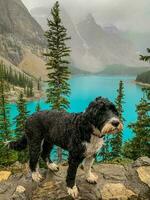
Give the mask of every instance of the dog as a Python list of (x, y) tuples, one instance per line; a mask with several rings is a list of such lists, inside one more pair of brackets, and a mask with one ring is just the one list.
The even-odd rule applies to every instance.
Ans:
[(75, 182), (76, 175), (78, 167), (83, 162), (87, 181), (92, 184), (97, 183), (98, 177), (91, 172), (91, 168), (94, 161), (94, 158), (98, 150), (102, 147), (103, 143), (103, 136), (106, 134), (113, 134), (117, 133), (121, 131), (123, 127), (122, 123), (119, 118), (119, 115), (116, 108), (114, 104), (107, 99), (102, 97), (98, 97), (92, 102), (91, 102), (85, 111), (80, 113), (69, 113), (65, 111), (51, 110), (46, 111), (42, 111), (35, 113), (28, 118), (26, 122), (25, 129), (25, 135), (18, 141), (9, 143), (10, 148), (16, 150), (22, 150), (26, 148), (27, 144), (29, 145), (29, 166), (31, 170), (32, 174), (32, 179), (37, 182), (42, 180), (42, 177), (38, 169), (38, 162), (40, 154), (42, 158), (46, 163), (49, 169), (53, 171), (59, 171), (58, 165), (57, 165), (51, 161), (50, 157), (50, 153), (54, 144), (66, 150), (68, 150), (69, 154), (68, 162), (69, 166), (67, 172), (66, 183), (69, 196), (70, 195), (75, 199), (78, 195), (78, 189)]

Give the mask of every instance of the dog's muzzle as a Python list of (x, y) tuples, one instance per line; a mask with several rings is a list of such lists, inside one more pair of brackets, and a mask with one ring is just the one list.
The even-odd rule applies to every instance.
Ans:
[(113, 118), (111, 119), (106, 123), (105, 124), (101, 131), (102, 134), (113, 134), (121, 132), (123, 128), (123, 124), (121, 122), (118, 118)]

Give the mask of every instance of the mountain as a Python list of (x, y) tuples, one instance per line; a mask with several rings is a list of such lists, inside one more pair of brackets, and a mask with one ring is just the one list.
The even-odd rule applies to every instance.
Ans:
[[(64, 25), (67, 29), (68, 35), (71, 36), (71, 40), (68, 42), (68, 46), (70, 46), (72, 51), (71, 54), (71, 71), (74, 73), (80, 73), (80, 70), (82, 70), (81, 66), (85, 65), (85, 62), (83, 62), (83, 57), (85, 54), (85, 46), (84, 42), (80, 36), (76, 27), (70, 17), (66, 11), (62, 6), (61, 9), (61, 15), (62, 21)], [(39, 8), (35, 8), (31, 10), (31, 13), (34, 18), (38, 21), (45, 31), (46, 29), (47, 31), (47, 20), (45, 19), (49, 18), (50, 14), (50, 8), (40, 7)]]
[[(97, 73), (104, 70), (105, 66), (118, 64), (120, 65), (135, 66), (139, 66), (143, 65), (138, 61), (138, 56), (134, 47), (130, 41), (121, 36), (120, 32), (115, 26), (111, 25), (107, 25), (103, 27), (97, 24), (94, 18), (90, 13), (87, 17), (78, 24), (76, 26), (68, 14), (63, 6), (61, 6), (61, 11), (62, 21), (72, 39), (69, 44), (72, 50), (71, 58), (72, 62), (72, 66), (79, 70), (92, 73)], [(41, 7), (35, 8), (30, 11), (32, 15), (40, 24), (46, 31), (47, 27), (46, 20), (50, 15), (50, 8)]]
[(114, 32), (114, 28), (112, 32), (112, 28), (106, 31), (106, 28), (104, 29), (99, 25), (95, 22), (95, 20), (92, 15), (88, 15), (86, 19), (78, 24), (78, 29), (80, 34), (86, 43), (88, 48), (88, 51), (95, 59), (96, 57), (98, 64), (99, 62), (99, 66), (96, 66), (95, 70), (98, 71), (100, 66), (104, 66), (118, 64), (122, 65), (133, 66), (138, 64), (138, 58), (136, 54), (136, 52), (132, 44), (127, 40), (121, 37), (118, 33)]
[[(14, 65), (18, 67), (21, 65), (24, 71), (28, 73), (30, 72), (32, 74), (30, 75), (34, 75), (37, 77), (41, 76), (41, 73), (38, 72), (38, 68), (42, 67), (44, 72), (45, 64), (41, 55), (43, 54), (41, 54), (44, 50), (46, 46), (46, 41), (44, 36), (44, 32), (41, 27), (35, 20), (24, 5), (21, 0), (0, 0), (0, 55), (2, 60), (7, 60)], [(24, 63), (24, 59), (27, 59), (27, 55), (27, 51), (30, 58), (33, 55), (42, 62), (42, 65), (36, 67), (32, 70), (34, 63), (32, 63), (32, 67), (28, 62), (28, 66), (21, 64)], [(44, 73), (42, 73), (42, 76), (44, 76)], [(30, 68), (30, 71), (28, 69)]]
[(109, 75), (129, 75), (138, 76), (136, 75), (140, 74), (144, 72), (147, 72), (149, 69), (149, 67), (143, 66), (140, 67), (132, 66), (119, 65), (115, 64), (115, 65), (106, 66), (104, 70), (100, 72), (100, 74)]
[(150, 84), (150, 71), (149, 71), (142, 73), (137, 76), (136, 81), (139, 82), (146, 84)]
[(45, 42), (43, 36), (43, 31), (39, 24), (38, 24), (30, 14), (27, 9), (24, 5), (21, 0), (1, 0), (0, 3), (0, 20), (1, 18), (0, 25), (0, 33), (3, 34), (14, 34), (18, 38), (23, 41), (26, 42), (30, 42), (33, 44), (38, 44), (43, 45)]
[[(31, 15), (21, 0), (0, 0), (0, 56), (4, 61), (7, 60), (11, 63), (19, 68), (23, 72), (30, 74), (38, 78), (41, 77), (46, 80), (46, 70), (45, 61), (42, 54), (45, 50), (47, 45), (47, 42), (44, 36), (44, 32), (42, 28), (47, 29), (47, 22), (46, 18), (50, 15), (50, 8), (36, 8), (31, 10)], [(96, 23), (92, 15), (89, 15), (76, 26), (66, 11), (65, 8), (61, 7), (61, 13), (62, 21), (66, 28), (67, 28), (68, 34), (72, 39), (68, 43), (72, 50), (71, 55), (71, 62), (70, 69), (72, 73), (98, 73), (104, 70), (108, 66), (112, 66), (117, 64), (121, 65), (125, 65), (132, 66), (139, 65), (135, 50), (131, 43), (127, 40), (121, 37), (117, 28), (112, 25), (102, 27)], [(41, 27), (38, 23), (38, 21), (41, 25)]]
[(150, 42), (150, 32), (128, 32), (130, 31), (122, 33), (124, 34), (124, 38), (128, 39), (128, 40), (132, 41), (136, 48), (139, 53), (140, 51), (140, 54), (143, 53), (147, 52), (146, 51), (146, 47), (147, 49), (150, 45), (149, 46)]
[(120, 34), (120, 32), (118, 28), (112, 24), (107, 24), (102, 27), (104, 31), (105, 31), (112, 34)]

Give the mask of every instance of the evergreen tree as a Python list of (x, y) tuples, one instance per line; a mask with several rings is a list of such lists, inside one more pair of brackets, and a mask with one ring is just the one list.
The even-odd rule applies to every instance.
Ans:
[[(47, 61), (48, 79), (48, 88), (46, 92), (47, 92), (47, 101), (52, 107), (52, 109), (57, 109), (59, 110), (64, 109), (68, 109), (69, 105), (69, 102), (67, 98), (69, 96), (70, 92), (70, 86), (68, 82), (70, 75), (70, 73), (68, 69), (69, 62), (67, 58), (68, 57), (70, 56), (70, 49), (71, 48), (67, 47), (66, 42), (71, 38), (67, 36), (67, 31), (65, 27), (63, 25), (60, 16), (60, 9), (58, 1), (57, 1), (51, 11), (52, 19), (48, 19), (48, 25), (49, 29), (45, 34), (46, 37), (48, 42), (48, 52), (44, 54), (47, 58), (48, 62)], [(62, 159), (62, 153), (59, 147), (58, 150), (58, 160), (61, 161)]]
[[(133, 131), (135, 133), (135, 137), (131, 140), (125, 143), (124, 147), (123, 148), (123, 152), (124, 156), (132, 159), (136, 159), (141, 156), (150, 156), (150, 88), (144, 88), (143, 90), (143, 94), (144, 94), (140, 101), (140, 103), (136, 106), (137, 116), (138, 114), (137, 120), (135, 123), (131, 123), (129, 126)], [(147, 56), (140, 55), (140, 60), (142, 60), (146, 62), (150, 62), (150, 55), (145, 55)], [(150, 53), (150, 48), (147, 48), (147, 52)]]
[(13, 68), (11, 66), (7, 67), (9, 66), (5, 66), (5, 65), (1, 60), (0, 65), (0, 74), (3, 74), (5, 78), (5, 81), (14, 86), (14, 85), (17, 86), (24, 88), (26, 88), (28, 86), (30, 91), (29, 94), (31, 96), (33, 96), (33, 83), (32, 79), (26, 76), (22, 73), (18, 72), (19, 71), (13, 70)]
[[(110, 141), (111, 145), (111, 156), (113, 159), (120, 156), (121, 155), (122, 143), (122, 137), (123, 133), (122, 132), (112, 135), (111, 142)], [(119, 85), (119, 89), (117, 90), (118, 94), (118, 95), (115, 101), (116, 107), (118, 111), (119, 115), (119, 119), (123, 122), (124, 120), (123, 115), (123, 111), (124, 95), (124, 86), (123, 81), (120, 81)]]
[(10, 128), (9, 116), (9, 112), (8, 99), (6, 93), (6, 91), (8, 91), (7, 85), (4, 80), (4, 76), (3, 78), (1, 73), (0, 78), (0, 140), (6, 142), (10, 140), (11, 131)]
[(144, 89), (144, 94), (136, 108), (137, 114), (137, 120), (135, 123), (131, 123), (129, 126), (133, 131), (135, 133), (135, 137), (131, 140), (130, 141), (125, 143), (123, 150), (123, 152), (124, 156), (133, 159), (137, 159), (138, 157), (145, 156), (150, 156), (150, 100), (148, 95), (150, 91), (149, 87), (148, 89)]
[(60, 10), (58, 1), (57, 1), (51, 11), (52, 19), (48, 19), (48, 25), (49, 29), (45, 34), (46, 37), (48, 42), (48, 52), (44, 54), (47, 58), (48, 60), (47, 64), (48, 76), (48, 81), (47, 98), (47, 102), (50, 103), (53, 109), (67, 109), (69, 106), (69, 102), (66, 96), (69, 96), (70, 92), (70, 87), (68, 82), (70, 75), (68, 68), (69, 61), (65, 58), (70, 56), (70, 48), (66, 46), (66, 41), (70, 39), (70, 37), (67, 37), (67, 31), (65, 27), (63, 25), (60, 16)]
[(41, 76), (37, 81), (37, 90), (40, 91), (41, 89)]
[[(18, 97), (17, 104), (17, 106), (18, 114), (15, 119), (16, 126), (15, 133), (15, 137), (16, 139), (20, 139), (25, 133), (25, 123), (28, 116), (28, 112), (26, 106), (26, 100), (25, 100), (22, 92), (21, 91)], [(18, 161), (23, 162), (23, 163), (27, 161), (28, 159), (28, 155), (27, 150), (25, 150), (21, 152), (17, 152), (18, 154)]]
[(32, 97), (34, 96), (33, 87), (33, 82), (31, 81), (29, 82), (29, 86), (30, 90), (29, 88), (30, 94), (29, 92), (31, 98)]
[(10, 118), (9, 113), (10, 109), (8, 104), (7, 91), (8, 93), (7, 83), (6, 85), (4, 74), (0, 74), (0, 165), (7, 165), (15, 161), (16, 161), (16, 159), (15, 154), (8, 150), (8, 149), (5, 145), (5, 141), (6, 143), (11, 140), (11, 139), (12, 133), (11, 135), (10, 120), (9, 122)]
[(100, 156), (102, 159), (102, 161), (106, 161), (110, 159), (110, 136), (107, 134), (106, 136), (105, 134), (104, 143), (101, 149), (99, 154), (96, 156)]
[[(140, 60), (142, 60), (146, 62), (150, 62), (150, 55), (145, 55), (147, 56), (140, 55)], [(147, 52), (150, 53), (150, 48), (147, 48)]]
[(25, 130), (25, 123), (28, 116), (28, 112), (26, 106), (26, 100), (25, 100), (22, 92), (20, 92), (18, 99), (16, 103), (17, 103), (17, 106), (18, 114), (15, 119), (16, 127), (15, 133), (17, 138), (21, 138), (24, 134)]
[(36, 106), (36, 112), (39, 112), (41, 109), (39, 101)]

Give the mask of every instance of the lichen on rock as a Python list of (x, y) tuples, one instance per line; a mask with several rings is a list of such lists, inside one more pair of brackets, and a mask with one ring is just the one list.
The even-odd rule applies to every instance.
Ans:
[(0, 171), (0, 182), (3, 181), (5, 181), (10, 177), (11, 173), (10, 171)]

